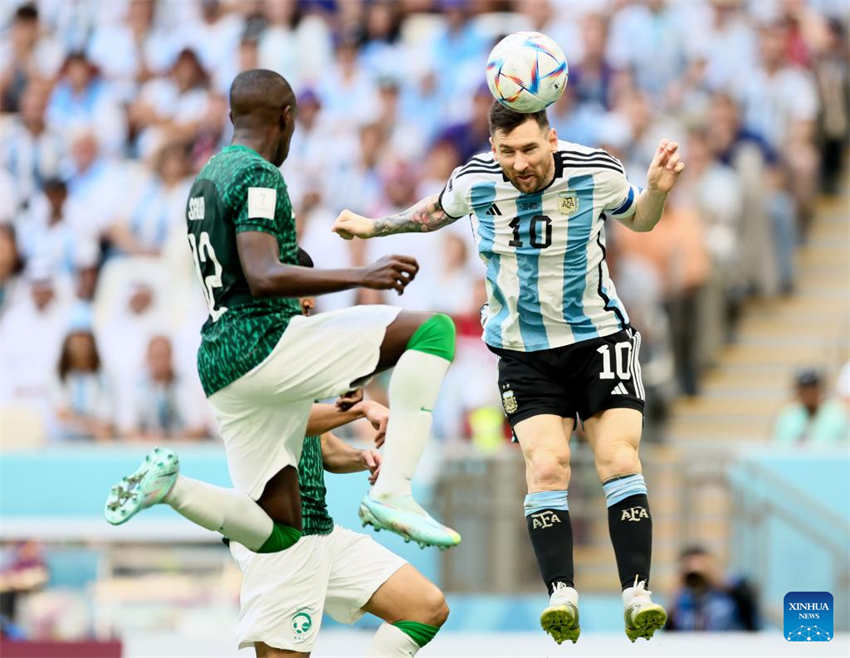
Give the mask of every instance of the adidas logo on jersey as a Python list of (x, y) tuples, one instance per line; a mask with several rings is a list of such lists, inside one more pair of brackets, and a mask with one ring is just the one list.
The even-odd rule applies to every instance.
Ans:
[(492, 216), (501, 216), (502, 214), (498, 207), (494, 202), (488, 209), (485, 213)]

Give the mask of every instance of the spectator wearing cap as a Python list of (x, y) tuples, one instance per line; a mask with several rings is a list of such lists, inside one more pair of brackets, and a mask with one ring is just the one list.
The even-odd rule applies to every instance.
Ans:
[[(848, 423), (848, 407), (838, 399), (825, 400), (824, 391), (824, 377), (817, 369), (807, 368), (797, 373), (794, 379), (795, 399), (781, 410), (776, 420), (773, 431), (773, 440), (778, 444), (788, 446), (804, 445), (822, 447), (827, 447), (844, 444), (850, 439), (850, 423)], [(848, 392), (844, 391), (845, 397)]]
[(68, 134), (75, 128), (81, 126), (96, 126), (98, 140), (103, 150), (109, 154), (116, 155), (122, 151), (127, 133), (127, 128), (124, 114), (112, 94), (107, 84), (101, 77), (97, 69), (82, 51), (76, 51), (67, 56), (59, 74), (59, 79), (50, 97), (46, 113), (48, 125), (59, 133)]
[(57, 368), (58, 379), (53, 396), (53, 403), (56, 416), (56, 436), (59, 440), (108, 439), (113, 435), (110, 419), (113, 413), (110, 390), (103, 372), (94, 334), (92, 333), (89, 314), (79, 306), (63, 341)]
[(14, 177), (19, 205), (24, 208), (46, 179), (58, 176), (62, 159), (67, 150), (60, 132), (47, 126), (45, 116), (50, 87), (42, 81), (31, 81), (22, 94), (18, 113), (11, 118), (10, 125), (0, 145), (0, 163)]

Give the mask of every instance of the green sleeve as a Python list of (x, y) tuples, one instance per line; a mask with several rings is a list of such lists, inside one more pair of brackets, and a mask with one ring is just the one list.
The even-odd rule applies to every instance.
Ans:
[(277, 236), (282, 221), (285, 215), (291, 214), (291, 205), (279, 172), (272, 167), (256, 164), (240, 173), (238, 185), (232, 197), (234, 222), (236, 232), (249, 231), (260, 231), (270, 233)]
[(773, 437), (774, 442), (788, 446), (792, 445), (802, 439), (805, 433), (807, 422), (806, 413), (798, 404), (784, 408), (780, 413), (774, 426)]

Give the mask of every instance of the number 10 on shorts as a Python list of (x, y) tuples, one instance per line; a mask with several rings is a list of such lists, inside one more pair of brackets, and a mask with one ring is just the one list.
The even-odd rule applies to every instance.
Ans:
[(600, 380), (609, 380), (617, 378), (621, 380), (627, 380), (631, 379), (631, 374), (633, 353), (631, 341), (624, 341), (614, 344), (614, 361), (616, 372), (612, 369), (612, 363), (611, 346), (606, 344), (599, 347), (596, 351), (602, 354), (603, 366), (599, 374)]

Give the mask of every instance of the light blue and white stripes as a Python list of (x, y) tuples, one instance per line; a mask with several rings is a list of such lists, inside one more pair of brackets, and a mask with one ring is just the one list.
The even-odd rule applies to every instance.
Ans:
[(568, 511), (568, 492), (565, 490), (557, 490), (553, 491), (548, 491), (536, 492), (527, 494), (524, 500), (524, 511), (526, 516), (545, 510), (555, 510)]

